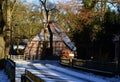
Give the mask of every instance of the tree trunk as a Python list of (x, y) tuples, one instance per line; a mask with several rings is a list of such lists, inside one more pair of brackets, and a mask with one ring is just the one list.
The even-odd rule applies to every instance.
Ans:
[(44, 27), (44, 39), (42, 44), (43, 44), (42, 52), (41, 59), (46, 59), (46, 53), (47, 51), (46, 50), (48, 42), (47, 39), (47, 27), (46, 26), (47, 24), (45, 22)]
[[(12, 6), (12, 7), (11, 9), (11, 4), (10, 0), (0, 0), (0, 34), (2, 34), (1, 38), (2, 37), (4, 40), (4, 44), (5, 42), (4, 47), (4, 55), (9, 56), (9, 50), (12, 39), (12, 34), (11, 21), (11, 16), (13, 12), (15, 5), (17, 1), (18, 0), (14, 0), (14, 2)], [(3, 12), (4, 10), (4, 14)]]
[(10, 43), (11, 41), (10, 35), (12, 34), (10, 34), (11, 32), (10, 28), (11, 29), (10, 25), (11, 27), (11, 19), (10, 6), (10, 0), (6, 0), (6, 6), (7, 4), (6, 9), (6, 24), (4, 25), (6, 25), (3, 30), (5, 32), (3, 33), (5, 44), (5, 48), (4, 52), (7, 57), (9, 54)]
[[(53, 35), (49, 25), (49, 22), (50, 22), (50, 16), (51, 16), (51, 12), (50, 11), (52, 11), (52, 9), (49, 10), (47, 7), (47, 3), (46, 0), (43, 1), (43, 0), (39, 0), (41, 2), (44, 9), (43, 9), (43, 12), (42, 13), (43, 13), (43, 21), (44, 21), (44, 41), (43, 41), (42, 57), (45, 57), (46, 58), (46, 57), (50, 57), (51, 55), (53, 55)], [(50, 41), (50, 48), (49, 51), (47, 51), (47, 47), (48, 45), (47, 44), (48, 44), (48, 41), (47, 41), (48, 39), (46, 39), (47, 38), (47, 35), (46, 34), (50, 34), (49, 42)], [(49, 31), (49, 33), (48, 32), (46, 32), (46, 29)], [(49, 52), (49, 54), (47, 52)], [(50, 56), (47, 55), (50, 55)], [(50, 52), (49, 51), (50, 51)], [(46, 53), (47, 53), (47, 54)]]
[(50, 28), (50, 25), (48, 23), (48, 29), (50, 37), (50, 55), (53, 56), (53, 34)]
[[(53, 56), (53, 34), (50, 28), (49, 22), (48, 24), (45, 23), (45, 28), (44, 28), (44, 41), (43, 41), (42, 59), (45, 59), (46, 57), (47, 59), (51, 58)], [(48, 40), (47, 38), (48, 34), (50, 35), (49, 41), (50, 41), (50, 48), (49, 51), (47, 51), (47, 47), (48, 47), (48, 41), (47, 40)], [(48, 56), (49, 58), (47, 58)], [(46, 53), (49, 52), (49, 53)], [(48, 33), (49, 32), (49, 33)], [(50, 56), (51, 56), (51, 57)]]
[(5, 23), (3, 17), (3, 10), (2, 9), (3, 1), (1, 0), (0, 3), (0, 42), (1, 40), (0, 49), (0, 53), (1, 51), (0, 55), (0, 59), (3, 58), (4, 58), (4, 47), (5, 43), (3, 37), (3, 30)]

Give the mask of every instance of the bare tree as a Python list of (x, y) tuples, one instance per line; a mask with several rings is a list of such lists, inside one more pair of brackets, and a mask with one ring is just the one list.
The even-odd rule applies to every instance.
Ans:
[(50, 24), (49, 26), (50, 23), (51, 13), (54, 9), (55, 11), (56, 6), (48, 1), (46, 0), (39, 0), (42, 6), (43, 19), (44, 27), (44, 36), (43, 49), (42, 56), (44, 60), (45, 55), (48, 55), (46, 53), (47, 41), (47, 37), (46, 33), (47, 35), (47, 29), (49, 31), (50, 39), (50, 54), (52, 57), (53, 53), (53, 34), (50, 28)]

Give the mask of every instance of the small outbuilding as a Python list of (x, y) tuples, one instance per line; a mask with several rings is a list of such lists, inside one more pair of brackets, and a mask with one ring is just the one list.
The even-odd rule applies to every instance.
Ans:
[[(53, 22), (52, 22), (50, 23), (49, 23), (51, 31), (52, 31), (53, 37), (53, 55), (55, 56), (59, 56), (60, 58), (61, 53), (62, 55), (63, 50), (68, 50), (72, 52), (73, 54), (76, 50), (76, 49), (75, 45), (71, 42), (70, 38), (66, 35), (57, 23)], [(24, 52), (25, 58), (26, 59), (34, 59), (32, 60), (37, 59), (41, 59), (43, 47), (44, 35), (44, 29), (42, 29), (40, 33), (39, 33), (29, 42), (28, 43), (26, 47)], [(50, 38), (49, 40), (50, 36), (48, 31), (47, 34), (47, 45), (46, 54), (49, 55), (51, 54), (49, 54), (50, 46)]]

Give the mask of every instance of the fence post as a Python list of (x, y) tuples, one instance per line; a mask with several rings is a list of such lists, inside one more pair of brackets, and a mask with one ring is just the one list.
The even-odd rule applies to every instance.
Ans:
[(70, 58), (69, 61), (70, 67), (72, 67), (72, 58)]
[(21, 82), (26, 82), (25, 78), (25, 74), (22, 74), (21, 77)]

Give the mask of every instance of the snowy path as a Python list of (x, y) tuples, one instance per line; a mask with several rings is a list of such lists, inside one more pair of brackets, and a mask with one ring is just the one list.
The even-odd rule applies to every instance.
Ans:
[(73, 70), (60, 66), (59, 66), (57, 62), (45, 61), (33, 61), (35, 62), (31, 61), (27, 62), (28, 61), (16, 61), (16, 82), (20, 82), (21, 73), (22, 74), (23, 74), (26, 68), (27, 69), (32, 69), (36, 71), (40, 74), (41, 74), (46, 78), (54, 80), (62, 80), (62, 82), (120, 82), (120, 78), (118, 77), (109, 78), (95, 75), (91, 73), (82, 72)]
[(16, 82), (21, 82), (21, 74), (24, 74), (25, 73), (25, 69), (30, 68), (30, 66), (28, 66), (29, 62), (24, 61), (20, 60), (19, 61), (15, 61), (16, 63), (16, 79), (15, 77)]
[(10, 82), (7, 76), (4, 71), (5, 70), (0, 70), (0, 82)]

